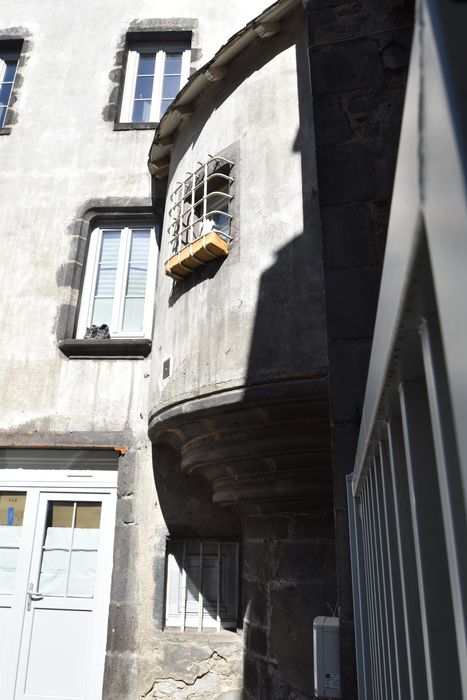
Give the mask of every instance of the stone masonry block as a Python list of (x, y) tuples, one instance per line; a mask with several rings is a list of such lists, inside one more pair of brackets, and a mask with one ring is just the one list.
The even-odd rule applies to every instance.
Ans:
[(349, 420), (360, 422), (367, 377), (371, 345), (371, 340), (351, 340), (342, 342), (331, 341), (329, 345), (330, 365), (330, 386), (331, 408), (334, 423)]
[(329, 270), (326, 275), (326, 298), (329, 319), (328, 328), (328, 336), (333, 339), (358, 338), (372, 338), (374, 327), (381, 272), (379, 267), (346, 268), (345, 269)]
[(244, 535), (246, 540), (269, 538), (286, 538), (288, 534), (288, 517), (284, 515), (255, 515), (246, 518), (244, 526)]
[(243, 571), (246, 576), (260, 580), (268, 580), (275, 576), (277, 556), (276, 555), (277, 543), (270, 540), (265, 540), (261, 542), (246, 542), (243, 548)]
[(391, 196), (394, 174), (394, 168), (393, 161), (388, 158), (384, 145), (378, 141), (357, 143), (333, 146), (324, 146), (317, 149), (318, 174), (321, 206), (353, 202), (364, 200), (384, 200)]
[(379, 53), (379, 42), (370, 40), (363, 40), (350, 42), (343, 46), (332, 47), (324, 49), (320, 47), (312, 50), (310, 54), (310, 61), (313, 89), (314, 95), (330, 94), (365, 87), (371, 87), (382, 84), (384, 77), (384, 70)]
[(278, 563), (277, 576), (279, 580), (309, 579), (320, 580), (326, 580), (330, 574), (332, 575), (334, 571), (334, 546), (332, 542), (319, 540), (317, 541), (290, 541), (281, 543), (278, 550)]
[[(334, 590), (329, 590), (327, 585), (319, 586), (308, 584), (290, 584), (271, 590), (272, 610), (270, 640), (270, 657), (276, 661), (283, 681), (302, 691), (313, 693), (313, 632), (312, 628), (314, 616), (328, 613), (327, 601), (332, 605), (335, 601), (336, 594)], [(302, 624), (305, 619), (310, 624)]]
[(315, 126), (316, 142), (318, 146), (343, 143), (350, 140), (353, 135), (353, 131), (350, 125), (349, 119), (341, 103), (341, 95), (321, 95), (315, 98)]
[(248, 624), (246, 624), (244, 630), (244, 644), (249, 653), (266, 658), (267, 654), (267, 632), (266, 628)]
[(339, 267), (374, 265), (378, 263), (378, 259), (372, 232), (372, 222), (367, 203), (358, 202), (354, 204), (345, 204), (323, 207), (321, 211), (321, 216), (323, 236), (324, 260), (325, 267), (329, 269)]
[(243, 602), (243, 613), (246, 621), (255, 624), (265, 625), (267, 622), (268, 606), (266, 586), (256, 582), (249, 581), (244, 579), (243, 584), (242, 598)]
[(319, 512), (315, 513), (296, 514), (292, 517), (291, 522), (290, 538), (296, 541), (304, 539), (327, 539), (332, 542), (334, 538), (334, 516), (333, 512)]

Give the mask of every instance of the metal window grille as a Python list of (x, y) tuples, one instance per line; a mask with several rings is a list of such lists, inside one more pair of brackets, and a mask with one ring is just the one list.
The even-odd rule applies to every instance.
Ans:
[(208, 629), (236, 628), (237, 622), (238, 600), (238, 543), (205, 541), (168, 541), (167, 575), (166, 622), (167, 627), (177, 627), (182, 631), (188, 628), (199, 630)]
[(183, 182), (177, 182), (174, 190), (170, 198), (171, 206), (169, 213), (171, 223), (169, 227), (169, 241), (171, 248), (171, 254), (175, 254), (198, 238), (212, 231), (216, 231), (227, 241), (231, 241), (230, 228), (232, 217), (230, 210), (230, 203), (233, 198), (231, 189), (234, 179), (231, 173), (234, 163), (220, 156), (214, 156), (208, 155), (204, 162), (198, 161), (192, 171), (188, 172)]

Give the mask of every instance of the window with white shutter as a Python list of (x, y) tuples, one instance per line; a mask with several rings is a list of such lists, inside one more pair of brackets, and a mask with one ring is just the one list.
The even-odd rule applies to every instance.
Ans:
[(77, 331), (77, 338), (85, 337), (87, 329), (93, 326), (108, 326), (111, 338), (150, 338), (151, 332), (153, 310), (156, 260), (157, 252), (155, 227), (146, 224), (116, 225), (102, 225), (91, 232), (80, 306)]

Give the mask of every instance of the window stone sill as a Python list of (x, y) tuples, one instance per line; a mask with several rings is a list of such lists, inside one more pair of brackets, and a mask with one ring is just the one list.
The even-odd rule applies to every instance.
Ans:
[(12, 130), (11, 127), (3, 127), (1, 128), (0, 129), (0, 136), (3, 135), (10, 135)]
[(122, 123), (116, 122), (113, 128), (114, 131), (142, 130), (155, 130), (159, 123), (157, 122), (120, 122)]
[(98, 340), (90, 338), (88, 339), (66, 339), (59, 341), (58, 346), (62, 353), (70, 359), (144, 359), (151, 353), (151, 340), (147, 339), (108, 339)]

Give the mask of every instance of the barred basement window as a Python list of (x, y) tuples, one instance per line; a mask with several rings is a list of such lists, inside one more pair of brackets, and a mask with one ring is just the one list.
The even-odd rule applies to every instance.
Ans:
[(238, 544), (230, 542), (196, 541), (169, 541), (168, 547), (166, 618), (166, 627), (179, 627), (183, 632), (186, 628), (207, 629), (235, 629), (237, 624), (238, 600)]
[(169, 211), (171, 223), (169, 229), (170, 258), (166, 264), (166, 273), (178, 280), (182, 278), (194, 269), (214, 258), (227, 255), (228, 245), (232, 239), (230, 232), (232, 215), (230, 211), (232, 196), (231, 189), (234, 179), (231, 173), (234, 163), (220, 156), (208, 155), (205, 162), (198, 162), (193, 171), (188, 173), (183, 182), (178, 182), (170, 198), (172, 206)]

